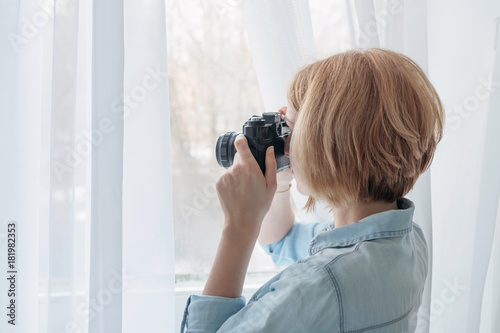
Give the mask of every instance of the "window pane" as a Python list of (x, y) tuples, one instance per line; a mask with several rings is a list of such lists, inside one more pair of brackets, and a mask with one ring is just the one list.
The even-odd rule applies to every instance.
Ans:
[[(218, 136), (228, 131), (240, 131), (243, 124), (252, 114), (259, 114), (264, 111), (240, 10), (229, 1), (186, 1), (168, 0), (167, 7), (169, 80), (171, 116), (174, 217), (176, 256), (176, 273), (178, 281), (193, 278), (193, 274), (202, 277), (209, 273), (221, 235), (223, 216), (215, 189), (215, 182), (225, 170), (217, 164), (215, 157), (215, 144)], [(276, 270), (271, 260), (257, 244), (247, 272)]]

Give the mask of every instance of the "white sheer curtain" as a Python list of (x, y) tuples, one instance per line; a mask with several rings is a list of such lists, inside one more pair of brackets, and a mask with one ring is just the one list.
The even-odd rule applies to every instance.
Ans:
[[(434, 271), (431, 310), (431, 332), (498, 332), (499, 297), (498, 261), (499, 221), (497, 214), (500, 186), (500, 169), (499, 162), (500, 146), (498, 109), (499, 87), (498, 18), (500, 14), (500, 3), (493, 1), (483, 1), (479, 7), (472, 1), (452, 1), (428, 2), (429, 73), (447, 109), (448, 120), (445, 140), (440, 146), (433, 168), (432, 180), (433, 190)], [(467, 26), (462, 25), (465, 17), (468, 22)], [(493, 239), (496, 240), (496, 254), (493, 245)]]
[[(0, 193), (0, 228), (1, 251), (5, 254), (0, 265), (2, 269), (2, 277), (0, 281), (2, 309), (8, 305), (6, 271), (16, 271), (16, 288), (22, 288), (22, 294), (16, 298), (16, 312), (32, 315), (35, 320), (16, 321), (17, 330), (24, 332), (37, 331), (38, 299), (38, 256), (39, 210), (42, 203), (39, 196), (40, 186), (40, 151), (42, 95), (42, 74), (41, 65), (43, 61), (42, 44), (40, 38), (32, 38), (31, 43), (16, 51), (7, 37), (9, 32), (18, 30), (18, 18), (30, 9), (24, 5), (0, 2), (0, 27), (1, 31), (0, 46), (1, 58), (0, 65), (0, 98), (2, 105), (0, 116), (0, 144), (3, 155), (0, 171), (1, 182)], [(16, 262), (9, 268), (7, 261), (7, 226), (13, 221), (16, 225)], [(6, 311), (3, 311), (0, 326), (2, 332), (9, 332), (9, 326), (14, 327), (7, 323)]]
[[(0, 146), (4, 157), (0, 166), (0, 239), (2, 276), (15, 275), (15, 282), (0, 279), (0, 303), (6, 305), (15, 302), (15, 326), (7, 322), (5, 306), (0, 323), (0, 332), (168, 332), (174, 329), (174, 260), (170, 162), (170, 134), (166, 48), (165, 5), (163, 1), (155, 0), (140, 3), (128, 0), (92, 1), (55, 0), (49, 1), (20, 0), (0, 3), (0, 100), (2, 104), (0, 115)], [(8, 263), (7, 252), (12, 225), (16, 228), (15, 263)], [(16, 294), (9, 297), (7, 290), (14, 287)]]
[[(432, 2), (404, 0), (382, 0), (368, 1), (346, 0), (345, 9), (351, 20), (349, 29), (355, 36), (352, 47), (365, 48), (379, 46), (407, 54), (426, 71), (441, 97), (448, 114), (445, 138), (438, 148), (432, 168), (421, 177), (409, 196), (416, 204), (415, 221), (423, 227), (432, 257), (430, 270), (419, 315), (418, 332), (498, 332), (498, 315), (500, 307), (499, 267), (498, 263), (500, 252), (497, 214), (500, 188), (500, 148), (498, 108), (500, 89), (498, 57), (500, 45), (497, 18), (500, 14), (500, 3), (484, 1), (479, 6), (469, 0)], [(261, 1), (245, 1), (242, 6), (245, 16), (249, 39), (266, 110), (274, 110), (284, 103), (286, 84), (292, 73), (313, 59), (314, 52), (310, 21), (308, 17), (308, 0), (282, 0), (269, 2)], [(329, 217), (320, 212), (315, 216), (304, 216), (305, 220), (324, 220)], [(297, 192), (293, 196), (299, 206), (305, 201)], [(494, 54), (495, 37), (497, 50)]]
[(175, 326), (174, 309), (175, 296), (174, 291), (174, 248), (170, 138), (170, 123), (165, 14), (165, 5), (163, 0), (145, 1), (125, 0), (125, 96), (129, 95), (132, 102), (125, 111), (123, 215), (123, 259), (124, 273), (132, 278), (124, 293), (123, 312), (123, 332), (171, 332)]

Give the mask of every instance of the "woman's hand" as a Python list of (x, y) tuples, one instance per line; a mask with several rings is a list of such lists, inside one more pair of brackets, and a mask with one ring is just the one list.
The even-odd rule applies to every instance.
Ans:
[(230, 229), (257, 237), (259, 233), (261, 224), (271, 205), (277, 186), (277, 166), (273, 146), (269, 147), (266, 152), (266, 174), (264, 176), (248, 145), (247, 140), (244, 135), (240, 135), (234, 142), (237, 153), (235, 154), (233, 166), (217, 181), (216, 186), (218, 195), (225, 217), (225, 229)]

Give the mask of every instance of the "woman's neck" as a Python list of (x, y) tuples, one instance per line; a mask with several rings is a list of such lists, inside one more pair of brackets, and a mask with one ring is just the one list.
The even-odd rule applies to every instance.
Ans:
[(336, 228), (350, 224), (358, 221), (368, 216), (385, 211), (389, 210), (398, 209), (397, 202), (395, 201), (391, 203), (383, 201), (374, 201), (370, 202), (366, 202), (354, 204), (345, 208), (333, 208), (334, 223)]

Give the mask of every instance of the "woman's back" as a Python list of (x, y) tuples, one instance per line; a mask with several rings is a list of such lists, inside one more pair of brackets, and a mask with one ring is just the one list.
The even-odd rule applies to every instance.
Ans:
[[(320, 232), (311, 241), (307, 257), (288, 267), (265, 284), (255, 293), (244, 308), (239, 311), (237, 316), (230, 317), (217, 332), (393, 332), (414, 331), (417, 324), (417, 315), (427, 271), (427, 247), (420, 227), (412, 221), (414, 206), (410, 200), (403, 198), (398, 201), (398, 210), (391, 210), (369, 216), (355, 223), (339, 228)], [(293, 232), (285, 237), (294, 238)], [(281, 246), (281, 251), (287, 250)]]

